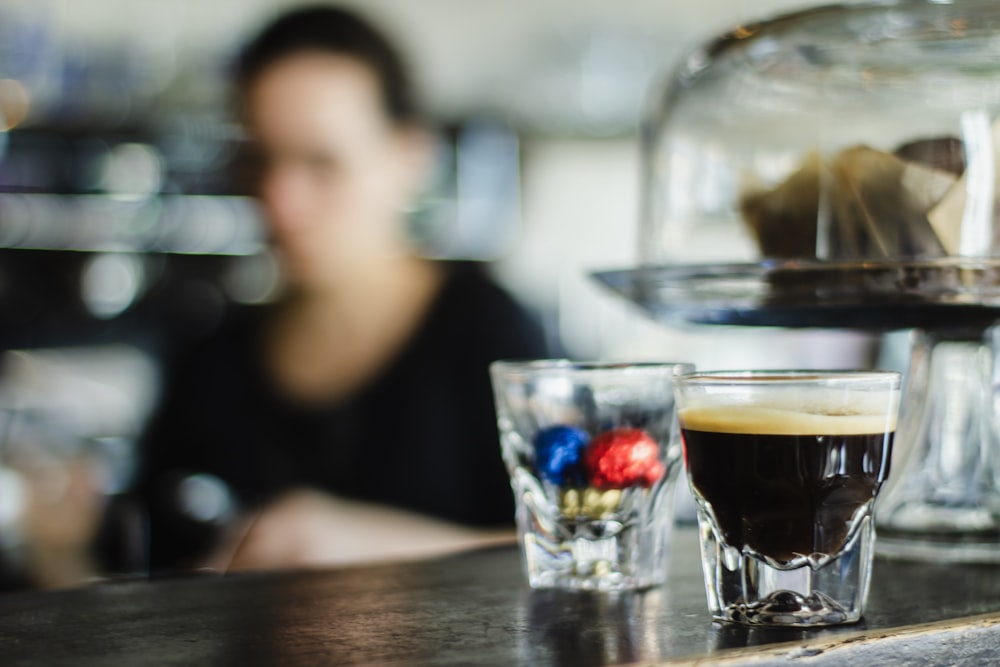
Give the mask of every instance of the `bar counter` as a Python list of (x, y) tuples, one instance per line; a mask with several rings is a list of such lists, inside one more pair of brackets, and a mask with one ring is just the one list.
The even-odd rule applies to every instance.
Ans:
[(811, 631), (760, 629), (711, 622), (707, 614), (695, 531), (688, 527), (675, 532), (668, 584), (641, 593), (607, 594), (528, 590), (524, 580), (515, 543), (426, 561), (334, 569), (193, 577), (97, 584), (78, 589), (0, 594), (0, 666), (170, 665), (600, 665), (639, 663), (645, 665), (980, 665), (993, 664), (1000, 654), (1000, 566), (912, 563), (876, 559), (868, 611), (860, 624)]

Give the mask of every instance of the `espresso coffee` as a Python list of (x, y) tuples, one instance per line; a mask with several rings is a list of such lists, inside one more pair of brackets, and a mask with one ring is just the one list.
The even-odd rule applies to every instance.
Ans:
[(695, 494), (709, 506), (725, 544), (742, 551), (746, 547), (778, 563), (787, 563), (801, 557), (818, 554), (833, 556), (840, 552), (848, 540), (854, 520), (875, 497), (889, 471), (893, 433), (884, 415), (824, 415), (763, 408), (729, 406), (689, 408), (679, 412), (689, 477)]

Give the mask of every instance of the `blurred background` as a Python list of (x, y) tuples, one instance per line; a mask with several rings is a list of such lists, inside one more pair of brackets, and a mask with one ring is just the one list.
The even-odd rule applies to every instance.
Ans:
[[(99, 535), (102, 572), (133, 571), (139, 564), (140, 529), (113, 501), (129, 479), (133, 440), (157, 395), (160, 359), (168, 348), (212, 331), (229, 302), (262, 303), (272, 296), (280, 278), (262, 246), (259, 213), (239, 183), (241, 131), (230, 110), (229, 67), (238, 46), (268, 18), (298, 3), (275, 0), (0, 0), (0, 127), (0, 247), (0, 579), (0, 589), (24, 574), (24, 543), (42, 539), (54, 564), (69, 557), (74, 531)], [(551, 339), (575, 358), (675, 358), (710, 366), (808, 366), (817, 345), (841, 351), (846, 366), (870, 352), (870, 340), (848, 334), (705, 330), (667, 331), (605, 292), (588, 277), (590, 271), (634, 265), (638, 224), (640, 124), (649, 92), (683, 54), (714, 35), (744, 22), (810, 4), (801, 0), (505, 0), (360, 0), (349, 3), (382, 25), (409, 58), (438, 133), (436, 170), (412, 219), (413, 236), (429, 256), (486, 261), (494, 275), (544, 322)], [(79, 572), (54, 566), (34, 581), (49, 587), (79, 583)], [(49, 510), (33, 523), (24, 521), (38, 507)]]

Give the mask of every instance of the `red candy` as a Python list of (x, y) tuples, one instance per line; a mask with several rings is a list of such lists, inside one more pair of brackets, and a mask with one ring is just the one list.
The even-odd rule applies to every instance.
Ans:
[(589, 475), (591, 485), (599, 489), (622, 489), (634, 486), (650, 487), (665, 475), (665, 467), (659, 459), (659, 445), (646, 431), (634, 428), (618, 428), (604, 432), (592, 440), (585, 453), (584, 464)]

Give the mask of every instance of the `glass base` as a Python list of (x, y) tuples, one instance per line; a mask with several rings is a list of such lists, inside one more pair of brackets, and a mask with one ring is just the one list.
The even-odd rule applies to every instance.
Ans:
[(605, 537), (580, 536), (570, 539), (550, 539), (543, 533), (527, 532), (522, 535), (523, 556), (529, 583), (533, 589), (554, 588), (573, 590), (618, 591), (643, 589), (664, 583), (666, 576), (666, 565), (670, 528), (669, 524), (640, 527), (636, 526), (627, 527), (617, 522), (594, 521), (577, 527), (578, 532), (611, 534)]
[(619, 505), (601, 518), (569, 517), (562, 514), (557, 507), (547, 502), (536, 502), (546, 496), (535, 493), (522, 494), (517, 514), (523, 564), (530, 586), (537, 589), (550, 588), (597, 591), (619, 591), (645, 589), (662, 583), (666, 580), (669, 545), (672, 532), (676, 469), (660, 484), (651, 489), (631, 489), (621, 494)]
[(722, 610), (715, 618), (719, 620), (736, 622), (754, 625), (785, 627), (790, 626), (804, 626), (809, 627), (841, 624), (858, 621), (861, 615), (845, 609), (830, 597), (818, 592), (805, 596), (795, 592), (782, 590), (775, 592), (755, 604), (734, 604)]
[(863, 517), (843, 549), (831, 558), (810, 558), (797, 565), (782, 565), (771, 563), (751, 552), (742, 552), (719, 539), (709, 512), (705, 507), (699, 506), (700, 543), (708, 604), (713, 619), (754, 625), (784, 627), (816, 627), (856, 622), (861, 618), (870, 583), (872, 550), (875, 537), (870, 515)]

